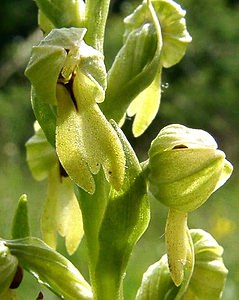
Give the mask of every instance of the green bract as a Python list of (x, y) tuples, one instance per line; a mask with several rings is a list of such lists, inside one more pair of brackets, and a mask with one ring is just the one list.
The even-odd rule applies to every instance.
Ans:
[(28, 217), (28, 212), (27, 197), (24, 193), (19, 199), (17, 208), (15, 214), (12, 226), (12, 237), (13, 239), (22, 238), (29, 236), (30, 236), (30, 229)]
[[(25, 73), (32, 83), (32, 101), (36, 116), (48, 139), (52, 145), (56, 144), (56, 152), (63, 167), (75, 183), (90, 193), (94, 193), (95, 187), (92, 174), (97, 174), (101, 165), (105, 172), (106, 177), (115, 189), (119, 189), (123, 181), (125, 160), (123, 150), (116, 134), (96, 104), (103, 101), (106, 85), (106, 72), (103, 60), (103, 56), (100, 52), (85, 44), (83, 38), (87, 29), (73, 28), (53, 29), (43, 40), (39, 45), (33, 48), (32, 56)], [(53, 128), (52, 124), (56, 124), (56, 129)]]
[(225, 183), (232, 173), (232, 166), (225, 158), (225, 154), (221, 151), (217, 149), (217, 145), (215, 141), (209, 134), (202, 130), (193, 129), (180, 125), (170, 125), (162, 129), (151, 145), (149, 152), (149, 168), (150, 172), (149, 177), (149, 189), (155, 198), (170, 208), (184, 212), (189, 212), (194, 210), (201, 206), (215, 190)]
[(154, 1), (144, 1), (136, 9), (133, 13), (124, 20), (125, 26), (125, 42), (118, 54), (109, 72), (108, 83), (108, 88), (106, 92), (106, 100), (102, 106), (105, 113), (108, 117), (113, 118), (117, 121), (121, 121), (124, 116), (126, 109), (129, 116), (135, 116), (133, 127), (133, 134), (137, 136), (141, 135), (148, 127), (156, 115), (160, 104), (161, 92), (161, 75), (163, 67), (167, 68), (179, 62), (185, 53), (187, 45), (192, 40), (186, 29), (185, 17), (185, 12), (179, 5), (172, 1), (168, 0), (156, 0)]

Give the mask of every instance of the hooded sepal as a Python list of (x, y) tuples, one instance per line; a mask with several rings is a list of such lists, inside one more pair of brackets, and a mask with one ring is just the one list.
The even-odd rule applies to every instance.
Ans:
[(156, 199), (170, 208), (183, 212), (189, 212), (195, 210), (203, 204), (215, 190), (225, 183), (232, 173), (232, 166), (225, 158), (225, 153), (217, 149), (217, 145), (213, 137), (203, 130), (192, 129), (181, 125), (170, 125), (162, 129), (151, 145), (149, 152), (149, 161), (148, 165), (149, 173), (149, 190)]

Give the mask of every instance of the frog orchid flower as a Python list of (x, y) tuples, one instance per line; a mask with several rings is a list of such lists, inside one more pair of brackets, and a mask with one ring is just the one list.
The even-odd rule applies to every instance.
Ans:
[(149, 189), (152, 195), (160, 202), (169, 207), (169, 212), (166, 225), (166, 242), (169, 266), (174, 281), (177, 286), (181, 284), (184, 274), (184, 267), (190, 255), (190, 250), (187, 230), (188, 232), (187, 221), (188, 213), (198, 208), (208, 199), (210, 195), (225, 183), (231, 175), (233, 168), (230, 162), (226, 160), (224, 152), (217, 148), (217, 143), (211, 135), (202, 130), (188, 128), (177, 124), (173, 124), (162, 129), (151, 145), (149, 152)]
[(54, 29), (33, 49), (31, 58), (25, 73), (32, 83), (32, 101), (35, 114), (50, 143), (56, 147), (56, 152), (61, 163), (66, 172), (76, 184), (92, 195), (96, 189), (93, 175), (97, 174), (102, 166), (106, 178), (115, 189), (119, 190), (123, 182), (125, 169), (125, 159), (122, 146), (114, 130), (101, 111), (98, 104), (104, 100), (106, 85), (106, 72), (102, 53), (87, 45), (83, 40), (86, 30), (85, 28), (63, 28)]

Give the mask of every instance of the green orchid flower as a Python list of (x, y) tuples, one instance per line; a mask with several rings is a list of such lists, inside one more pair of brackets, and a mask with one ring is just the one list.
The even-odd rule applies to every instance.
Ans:
[(208, 199), (210, 195), (225, 183), (232, 173), (232, 165), (225, 158), (225, 153), (217, 149), (217, 145), (213, 137), (203, 130), (192, 129), (178, 124), (174, 124), (163, 128), (152, 143), (149, 152), (149, 160), (148, 164), (149, 174), (149, 190), (154, 197), (165, 205), (169, 207), (169, 212), (166, 225), (165, 234), (169, 265), (173, 280), (177, 286), (181, 284), (184, 276), (184, 268), (190, 252), (189, 242), (187, 234), (188, 229), (187, 224), (188, 213), (198, 208)]
[[(41, 231), (43, 239), (48, 245), (55, 249), (57, 245), (57, 237), (58, 233), (65, 238), (66, 249), (70, 255), (76, 251), (79, 245), (83, 235), (83, 224), (81, 212), (79, 205), (74, 193), (74, 184), (66, 174), (60, 165), (55, 150), (47, 140), (42, 130), (36, 122), (35, 125), (35, 135), (26, 143), (27, 155), (27, 161), (33, 176), (37, 180), (48, 179), (48, 185), (47, 194), (41, 219)], [(19, 224), (15, 223), (15, 231), (19, 230)], [(15, 234), (15, 238), (20, 237)]]
[(124, 40), (124, 44), (117, 55), (108, 75), (108, 87), (106, 91), (106, 100), (101, 106), (106, 116), (113, 119), (122, 124), (125, 117), (125, 111), (131, 117), (135, 116), (132, 130), (135, 137), (140, 136), (148, 127), (156, 116), (160, 105), (161, 95), (161, 83), (162, 69), (171, 67), (180, 61), (184, 55), (188, 44), (191, 42), (191, 37), (186, 29), (185, 12), (178, 4), (170, 0), (145, 0), (137, 7), (133, 13), (124, 19), (125, 27)]
[(26, 75), (32, 83), (32, 101), (34, 110), (39, 123), (44, 131), (47, 138), (52, 145), (56, 147), (56, 152), (63, 168), (74, 182), (89, 193), (94, 194), (95, 186), (93, 175), (98, 173), (101, 167), (103, 168), (106, 178), (117, 191), (123, 183), (125, 168), (125, 161), (123, 149), (116, 133), (99, 108), (98, 103), (104, 101), (106, 84), (106, 72), (103, 60), (103, 54), (84, 43), (83, 38), (87, 30), (83, 28), (62, 28), (53, 30), (40, 42), (39, 46), (33, 47), (32, 56), (26, 71)]

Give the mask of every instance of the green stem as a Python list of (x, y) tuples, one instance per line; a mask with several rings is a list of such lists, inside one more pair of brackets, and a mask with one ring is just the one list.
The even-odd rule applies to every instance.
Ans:
[(86, 3), (86, 15), (87, 33), (85, 39), (87, 43), (96, 49), (102, 52), (103, 54), (104, 39), (105, 27), (109, 8), (110, 0), (88, 0)]

